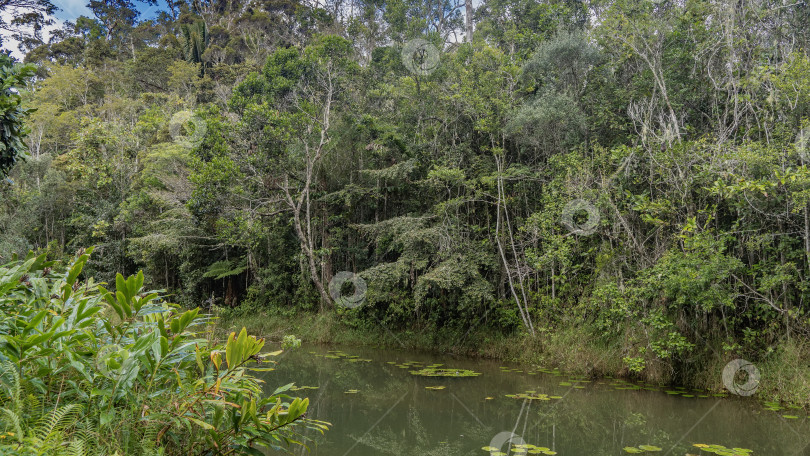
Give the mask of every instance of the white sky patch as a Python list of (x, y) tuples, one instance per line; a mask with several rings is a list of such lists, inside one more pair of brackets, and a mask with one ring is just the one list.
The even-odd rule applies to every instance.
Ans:
[[(0, 34), (3, 38), (3, 42), (2, 46), (3, 50), (10, 50), (13, 57), (19, 61), (23, 61), (24, 55), (18, 48), (19, 42), (12, 37), (10, 32), (6, 31), (0, 31)], [(64, 21), (53, 17), (54, 21), (53, 25), (46, 26), (43, 30), (42, 37), (45, 42), (47, 42), (50, 36), (51, 31), (61, 28)], [(5, 12), (0, 13), (7, 24), (13, 17), (13, 15), (4, 11)]]

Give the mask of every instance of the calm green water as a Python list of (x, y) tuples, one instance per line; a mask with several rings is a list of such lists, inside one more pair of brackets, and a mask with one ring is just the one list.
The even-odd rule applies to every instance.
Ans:
[[(311, 447), (311, 454), (317, 456), (376, 455), (404, 455), (435, 456), (468, 455), (489, 456), (489, 451), (481, 450), (500, 438), (503, 453), (526, 454), (509, 451), (507, 439), (512, 432), (526, 443), (549, 448), (561, 456), (628, 455), (622, 448), (652, 445), (662, 449), (657, 455), (710, 455), (692, 444), (713, 444), (750, 449), (757, 456), (810, 455), (810, 421), (802, 411), (769, 411), (753, 399), (733, 396), (698, 398), (703, 392), (682, 391), (678, 394), (667, 394), (664, 390), (626, 389), (629, 385), (608, 379), (591, 382), (573, 382), (564, 374), (554, 375), (512, 364), (404, 351), (347, 347), (335, 356), (336, 347), (306, 346), (282, 354), (278, 369), (264, 376), (270, 389), (293, 381), (299, 386), (311, 386), (319, 388), (300, 390), (294, 394), (310, 397), (310, 417), (333, 423), (332, 428)], [(448, 367), (474, 370), (482, 375), (468, 378), (427, 378), (410, 375), (411, 368), (400, 368), (390, 363), (416, 362), (426, 365), (441, 363)], [(533, 401), (504, 397), (527, 391), (563, 398)], [(441, 390), (429, 390), (426, 386), (446, 386)], [(796, 415), (799, 419), (786, 419), (781, 415)]]

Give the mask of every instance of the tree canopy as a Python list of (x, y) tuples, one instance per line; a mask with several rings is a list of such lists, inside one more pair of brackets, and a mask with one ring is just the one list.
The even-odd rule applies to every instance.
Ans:
[[(175, 292), (184, 302), (280, 312), (344, 312), (330, 293), (329, 283), (341, 270), (355, 273), (368, 284), (363, 305), (347, 317), (402, 328), (465, 330), (476, 323), (507, 332), (538, 334), (577, 324), (597, 339), (617, 344), (629, 370), (685, 375), (684, 362), (718, 351), (765, 358), (773, 345), (809, 334), (810, 180), (806, 137), (810, 123), (809, 5), (703, 1), (485, 0), (471, 10), (472, 41), (467, 38), (466, 2), (405, 0), (299, 1), (174, 1), (156, 6), (156, 19), (139, 20), (131, 2), (91, 2), (92, 17), (81, 17), (27, 54), (26, 61), (37, 65), (30, 92), (12, 93), (29, 71), (4, 64), (4, 95), (17, 119), (32, 105), (26, 141), (33, 158), (10, 169), (15, 184), (0, 186), (0, 255), (39, 249), (55, 256), (92, 244), (102, 252), (86, 269), (101, 280), (143, 269), (149, 284)], [(20, 155), (23, 128), (11, 127), (14, 147), (4, 149), (4, 170)]]

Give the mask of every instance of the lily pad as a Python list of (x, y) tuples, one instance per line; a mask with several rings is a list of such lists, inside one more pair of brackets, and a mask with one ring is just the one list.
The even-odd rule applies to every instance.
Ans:
[(475, 377), (481, 375), (481, 373), (475, 372), (470, 370), (450, 368), (425, 368), (415, 371), (409, 371), (413, 375), (428, 377)]
[(742, 448), (728, 448), (722, 445), (712, 444), (693, 444), (694, 447), (699, 448), (704, 452), (716, 454), (720, 456), (748, 456), (752, 454), (753, 450)]
[(662, 451), (662, 448), (656, 446), (650, 445), (640, 445), (637, 447), (624, 447), (623, 450), (628, 453), (635, 454), (639, 454), (651, 452), (658, 452)]
[(317, 389), (320, 387), (316, 386), (295, 386), (290, 388), (291, 391), (297, 391), (311, 389)]
[(508, 394), (504, 396), (515, 399), (528, 400), (536, 400), (547, 401), (553, 398), (545, 394), (539, 394), (534, 391), (528, 391), (524, 393), (514, 394)]
[[(541, 447), (530, 444), (515, 444), (517, 445), (512, 445), (511, 450), (515, 455), (533, 454), (554, 455), (558, 453), (547, 447)], [(507, 454), (498, 448), (490, 446), (486, 446), (481, 449), (489, 452), (490, 456), (504, 456)]]

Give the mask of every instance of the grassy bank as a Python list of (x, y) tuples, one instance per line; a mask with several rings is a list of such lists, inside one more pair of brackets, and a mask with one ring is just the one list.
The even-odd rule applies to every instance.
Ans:
[[(224, 312), (219, 314), (218, 328), (225, 333), (246, 326), (251, 333), (262, 335), (271, 340), (280, 341), (284, 335), (293, 334), (308, 343), (412, 349), (493, 359), (556, 368), (573, 375), (587, 375), (595, 378), (611, 376), (658, 384), (670, 384), (719, 392), (724, 391), (722, 372), (726, 363), (736, 358), (733, 354), (704, 358), (679, 366), (677, 371), (670, 366), (659, 364), (651, 364), (641, 372), (630, 372), (623, 361), (623, 347), (619, 344), (605, 345), (586, 328), (580, 327), (557, 328), (553, 331), (540, 331), (534, 336), (522, 333), (506, 335), (483, 328), (476, 328), (464, 330), (393, 330), (378, 323), (359, 324), (355, 321), (333, 313), (301, 313), (291, 316), (264, 314), (236, 314)], [(810, 409), (810, 347), (794, 340), (776, 346), (764, 360), (754, 361), (762, 377), (755, 397), (762, 401), (777, 401)]]

